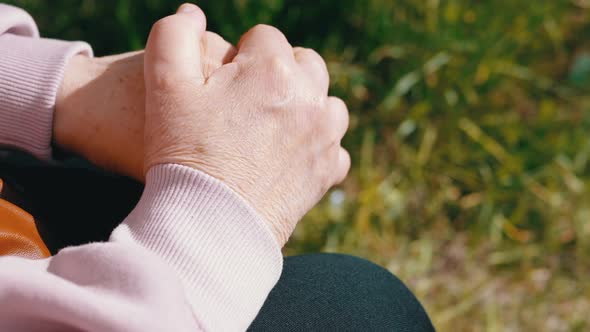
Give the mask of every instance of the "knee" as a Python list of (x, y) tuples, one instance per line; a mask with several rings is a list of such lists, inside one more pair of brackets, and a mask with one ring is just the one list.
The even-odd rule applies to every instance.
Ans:
[(322, 318), (330, 321), (336, 319), (340, 322), (324, 322), (328, 326), (337, 326), (341, 323), (349, 330), (394, 331), (434, 331), (433, 327), (423, 307), (413, 294), (400, 280), (387, 270), (367, 260), (352, 256), (336, 254), (313, 254), (286, 258), (283, 275), (287, 278), (297, 274), (296, 279), (287, 281), (286, 286), (292, 289), (300, 289), (297, 293), (304, 297), (298, 299), (317, 313), (326, 311), (338, 313), (338, 317)]
[(378, 265), (362, 258), (347, 255), (333, 254), (316, 254), (309, 256), (309, 263), (317, 267), (317, 281), (327, 290), (331, 290), (335, 296), (336, 302), (340, 302), (340, 309), (347, 313), (348, 317), (354, 317), (354, 321), (349, 324), (360, 324), (364, 326), (371, 326), (375, 328), (365, 330), (400, 331), (434, 331), (432, 325), (423, 307), (406, 285), (389, 271)]

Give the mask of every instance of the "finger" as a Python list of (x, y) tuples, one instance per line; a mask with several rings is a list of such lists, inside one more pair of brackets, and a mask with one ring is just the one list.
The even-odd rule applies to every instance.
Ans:
[(329, 132), (331, 136), (330, 137), (334, 140), (340, 141), (345, 134), (348, 129), (349, 123), (349, 114), (348, 109), (345, 103), (339, 98), (330, 96), (327, 100), (326, 114), (327, 118), (326, 125), (330, 126)]
[(223, 65), (232, 61), (237, 52), (236, 48), (230, 43), (217, 34), (212, 32), (207, 31), (201, 41), (201, 51), (204, 56), (202, 62), (204, 78), (210, 77), (212, 73)]
[(322, 93), (323, 94), (327, 95), (329, 88), (330, 79), (326, 64), (323, 58), (315, 51), (309, 48), (295, 47), (293, 50), (294, 56), (302, 71), (308, 75)]
[(351, 165), (351, 161), (350, 154), (343, 147), (339, 147), (338, 159), (336, 168), (334, 184), (339, 184), (344, 181), (350, 169)]
[(146, 47), (145, 56), (144, 72), (146, 76), (146, 85), (157, 83), (162, 83), (173, 86), (177, 81), (204, 82), (201, 60), (200, 42), (204, 34), (206, 26), (206, 17), (200, 8), (191, 4), (182, 4), (176, 14), (164, 18), (155, 23), (150, 33)]
[(288, 59), (294, 59), (292, 48), (283, 33), (274, 27), (266, 25), (257, 25), (243, 35), (238, 44), (238, 56), (276, 57)]

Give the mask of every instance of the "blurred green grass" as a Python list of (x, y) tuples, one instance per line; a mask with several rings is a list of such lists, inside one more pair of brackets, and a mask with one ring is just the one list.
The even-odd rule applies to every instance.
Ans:
[[(317, 251), (353, 253), (383, 264), (409, 284), (426, 307), (439, 331), (585, 331), (590, 329), (590, 203), (590, 93), (590, 0), (481, 0), (346, 0), (342, 1), (254, 0), (197, 1), (208, 16), (209, 28), (235, 43), (243, 32), (258, 22), (279, 26), (293, 44), (315, 48), (326, 58), (331, 72), (332, 93), (345, 99), (351, 111), (351, 129), (343, 142), (353, 157), (353, 168), (347, 181), (307, 216), (284, 251), (289, 254)], [(180, 2), (163, 0), (125, 1), (65, 0), (57, 1), (7, 1), (30, 10), (45, 37), (88, 40), (98, 56), (142, 48), (152, 22), (174, 11)]]

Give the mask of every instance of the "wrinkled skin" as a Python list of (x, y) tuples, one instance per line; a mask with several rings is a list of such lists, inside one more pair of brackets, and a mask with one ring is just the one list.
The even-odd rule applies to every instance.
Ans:
[[(183, 5), (176, 14), (162, 19), (153, 26), (144, 54), (133, 54), (99, 60), (97, 75), (73, 80), (72, 88), (65, 84), (60, 115), (56, 114), (56, 143), (81, 154), (101, 166), (140, 178), (154, 165), (172, 163), (188, 166), (221, 180), (253, 206), (268, 224), (279, 244), (284, 245), (300, 218), (319, 201), (329, 188), (343, 180), (350, 168), (350, 156), (339, 144), (348, 127), (348, 110), (340, 99), (328, 96), (329, 76), (323, 59), (313, 50), (292, 47), (281, 32), (272, 27), (261, 25), (254, 27), (242, 37), (236, 50), (219, 37), (207, 37), (205, 15), (195, 5)], [(90, 125), (75, 129), (83, 118)], [(145, 91), (136, 83), (140, 79), (145, 79)], [(138, 68), (143, 62), (145, 78)]]
[[(54, 140), (56, 144), (67, 150), (81, 155), (100, 167), (144, 181), (143, 154), (145, 86), (143, 77), (144, 55), (143, 50), (117, 55), (98, 58), (91, 58), (81, 55), (73, 57), (69, 62), (57, 97), (54, 124)], [(213, 71), (229, 61), (235, 56), (235, 47), (215, 33), (206, 32), (200, 41), (203, 61), (202, 69), (204, 77), (209, 77)]]

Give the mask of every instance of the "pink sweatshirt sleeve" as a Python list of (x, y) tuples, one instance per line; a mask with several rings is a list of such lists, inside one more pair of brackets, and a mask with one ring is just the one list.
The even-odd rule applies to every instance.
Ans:
[[(113, 232), (109, 242), (67, 248), (50, 258), (36, 261), (13, 257), (0, 257), (0, 331), (242, 331), (247, 329), (280, 276), (282, 265), (280, 248), (263, 220), (246, 202), (223, 183), (201, 172), (181, 165), (157, 165), (149, 170), (143, 195), (133, 212)], [(42, 157), (49, 157), (50, 149), (52, 105), (68, 56), (80, 51), (90, 52), (86, 45), (38, 39), (32, 19), (23, 11), (4, 5), (0, 6), (0, 64), (0, 143), (25, 149)]]
[(53, 111), (58, 90), (64, 74), (65, 65), (70, 57), (77, 54), (85, 54), (92, 57), (92, 50), (88, 44), (81, 42), (67, 42), (56, 40), (40, 38), (35, 23), (29, 15), (20, 9), (6, 5), (0, 4), (0, 145), (12, 147), (26, 151), (41, 159), (49, 159), (51, 155), (51, 137), (53, 118)]

